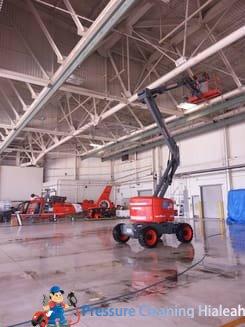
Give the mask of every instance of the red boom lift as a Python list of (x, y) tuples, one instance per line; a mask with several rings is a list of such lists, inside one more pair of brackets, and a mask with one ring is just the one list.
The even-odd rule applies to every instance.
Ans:
[(162, 94), (170, 90), (177, 88), (181, 86), (185, 86), (191, 90), (193, 96), (203, 99), (203, 95), (195, 80), (189, 77), (187, 77), (172, 85), (159, 87), (154, 89), (146, 89), (137, 95), (140, 102), (145, 103), (150, 111), (170, 151), (170, 158), (168, 161), (166, 169), (155, 190), (153, 196), (136, 197), (130, 198), (130, 216), (131, 224), (125, 224), (121, 223), (115, 226), (113, 230), (113, 236), (115, 241), (121, 243), (125, 243), (131, 238), (137, 238), (141, 246), (151, 248), (155, 247), (163, 234), (176, 234), (177, 239), (183, 243), (190, 243), (193, 237), (193, 231), (191, 226), (186, 223), (180, 223), (174, 222), (174, 203), (172, 199), (164, 198), (165, 193), (172, 182), (173, 177), (179, 165), (180, 160), (179, 155), (179, 149), (174, 139), (170, 134), (162, 117), (158, 107), (156, 103), (155, 98), (158, 94)]

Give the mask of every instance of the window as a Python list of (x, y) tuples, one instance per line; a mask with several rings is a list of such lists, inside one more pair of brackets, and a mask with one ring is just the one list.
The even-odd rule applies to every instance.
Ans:
[(172, 209), (173, 208), (172, 203), (172, 202), (165, 200), (164, 199), (162, 206), (163, 204), (163, 209)]
[(124, 161), (128, 161), (129, 159), (129, 154), (124, 154), (123, 156), (122, 154), (121, 160)]

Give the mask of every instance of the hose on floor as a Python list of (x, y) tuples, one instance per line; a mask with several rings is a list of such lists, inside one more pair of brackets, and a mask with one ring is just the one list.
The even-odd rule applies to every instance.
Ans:
[[(168, 278), (164, 278), (154, 283), (147, 285), (147, 286), (137, 290), (121, 294), (117, 296), (101, 300), (88, 305), (90, 308), (95, 307), (100, 307), (101, 305), (105, 305), (111, 302), (115, 302), (115, 301), (133, 296), (152, 288), (166, 281), (167, 279)], [(199, 260), (188, 267), (182, 271), (178, 273), (177, 272), (177, 277), (179, 277), (183, 275), (197, 266), (203, 262), (207, 255), (205, 252), (204, 254)], [(7, 326), (10, 327), (15, 327), (22, 326), (27, 324), (31, 324), (31, 320), (30, 320), (12, 325)], [(208, 236), (207, 239), (212, 237), (219, 236), (222, 234), (218, 233)], [(88, 304), (85, 304), (76, 308), (80, 310), (80, 311)], [(68, 313), (70, 312), (70, 313), (75, 311), (75, 309), (70, 309), (65, 311)]]

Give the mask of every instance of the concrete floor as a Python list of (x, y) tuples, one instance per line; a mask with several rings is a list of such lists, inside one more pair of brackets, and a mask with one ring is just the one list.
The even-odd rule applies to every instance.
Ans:
[[(163, 238), (156, 249), (142, 249), (136, 240), (130, 240), (127, 245), (119, 245), (114, 242), (111, 235), (111, 230), (116, 221), (86, 222), (72, 222), (14, 227), (0, 225), (0, 326), (7, 326), (31, 319), (33, 313), (41, 309), (43, 296), (53, 284), (60, 284), (67, 293), (72, 290), (77, 294), (79, 305), (92, 303), (95, 301), (139, 289), (162, 279), (165, 281), (137, 295), (110, 303), (111, 308), (136, 308), (136, 317), (102, 317), (85, 315), (78, 326), (94, 326), (107, 327), (134, 326), (138, 325), (156, 327), (163, 326), (220, 326), (225, 322), (235, 318), (225, 317), (206, 317), (195, 314), (194, 318), (170, 316), (162, 317), (151, 311), (153, 316), (149, 316), (149, 309), (169, 307), (174, 308), (194, 308), (206, 304), (216, 307), (221, 304), (226, 307), (235, 307), (239, 304), (244, 305), (245, 291), (244, 285), (245, 257), (245, 229), (240, 227), (231, 230), (217, 220), (210, 220), (201, 222), (191, 222), (194, 228), (194, 239), (191, 245), (184, 246), (179, 244), (174, 235), (169, 235)], [(200, 259), (205, 252), (207, 255), (203, 262), (179, 277), (178, 274)], [(139, 306), (141, 308), (143, 316), (139, 314)], [(31, 326), (27, 323), (21, 326)], [(145, 305), (143, 311), (141, 304)]]

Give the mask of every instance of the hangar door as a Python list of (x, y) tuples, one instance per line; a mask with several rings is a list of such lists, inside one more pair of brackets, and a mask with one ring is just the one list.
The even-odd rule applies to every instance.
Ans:
[(206, 218), (220, 218), (222, 214), (223, 199), (222, 192), (222, 186), (220, 185), (208, 185), (204, 186), (201, 186), (202, 207), (203, 211), (203, 217)]

